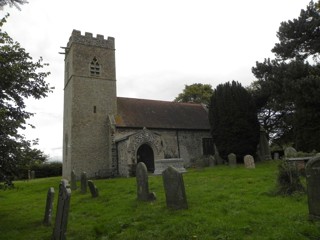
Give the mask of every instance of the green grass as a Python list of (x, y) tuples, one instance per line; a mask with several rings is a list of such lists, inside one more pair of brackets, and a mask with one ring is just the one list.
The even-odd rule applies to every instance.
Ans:
[[(210, 168), (189, 170), (184, 176), (189, 209), (176, 211), (167, 209), (161, 176), (150, 176), (149, 181), (150, 191), (156, 192), (157, 201), (149, 203), (136, 201), (136, 183), (135, 178), (98, 180), (94, 181), (99, 190), (100, 196), (94, 200), (89, 193), (82, 195), (79, 190), (72, 192), (67, 234), (67, 240), (112, 239), (212, 239), (220, 240), (229, 239), (298, 239), (320, 239), (320, 222), (313, 222), (308, 220), (308, 211), (306, 195), (296, 195), (289, 197), (275, 196), (270, 194), (276, 185), (277, 167), (277, 162), (256, 163), (256, 169), (246, 169), (242, 166), (231, 168), (224, 166)], [(34, 240), (51, 238), (53, 226), (47, 227), (42, 225), (47, 191), (49, 187), (54, 186), (56, 192), (55, 199), (54, 218), (56, 208), (59, 182), (61, 178), (48, 178), (46, 179), (37, 179), (26, 182), (15, 182), (16, 188), (12, 190), (0, 191), (0, 239), (30, 239)]]

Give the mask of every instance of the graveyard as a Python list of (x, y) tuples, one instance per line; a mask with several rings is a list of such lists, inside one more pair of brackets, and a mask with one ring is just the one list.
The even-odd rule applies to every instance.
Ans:
[[(205, 168), (193, 168), (182, 174), (186, 199), (187, 203), (178, 209), (167, 207), (166, 200), (165, 184), (161, 176), (148, 175), (148, 182), (141, 182), (149, 188), (148, 195), (139, 197), (138, 179), (132, 178), (92, 179), (85, 193), (78, 181), (71, 191), (66, 239), (180, 239), (271, 239), (319, 239), (320, 233), (320, 221), (309, 220), (307, 193), (298, 193), (291, 196), (280, 196), (274, 194), (278, 169), (279, 160), (257, 162), (254, 168), (245, 168), (243, 164), (239, 164), (235, 167), (224, 165)], [(14, 181), (15, 188), (0, 191), (0, 212), (1, 216), (0, 233), (0, 239), (51, 239), (54, 229), (57, 209), (60, 177), (34, 179), (27, 181)], [(54, 196), (52, 218), (51, 223), (44, 223), (47, 195), (54, 187)], [(306, 185), (306, 180), (302, 176), (301, 181)], [(96, 196), (91, 194), (97, 189)]]

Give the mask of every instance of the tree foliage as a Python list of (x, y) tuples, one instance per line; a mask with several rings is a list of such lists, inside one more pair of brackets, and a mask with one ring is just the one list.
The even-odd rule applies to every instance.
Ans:
[(18, 5), (22, 5), (29, 2), (25, 0), (0, 0), (0, 7), (4, 7), (5, 5), (9, 5), (10, 7), (14, 6), (18, 9), (20, 10), (20, 6)]
[(276, 55), (274, 60), (266, 59), (262, 62), (257, 62), (255, 67), (251, 68), (253, 73), (257, 79), (251, 86), (250, 91), (254, 97), (259, 111), (259, 120), (268, 133), (273, 142), (280, 145), (288, 144), (294, 142), (297, 149), (304, 151), (320, 150), (320, 142), (317, 140), (320, 135), (320, 103), (319, 99), (320, 89), (320, 67), (318, 60), (320, 49), (320, 12), (317, 4), (311, 1), (306, 10), (301, 10), (300, 16), (296, 19), (281, 23), (279, 30), (277, 34), (279, 41), (272, 50)]
[(48, 64), (42, 64), (42, 58), (33, 63), (31, 56), (21, 47), (19, 43), (13, 41), (7, 33), (2, 30), (3, 25), (6, 21), (6, 17), (0, 21), (0, 111), (0, 171), (4, 174), (15, 173), (16, 167), (30, 157), (34, 158), (43, 159), (43, 154), (41, 151), (32, 149), (32, 145), (37, 141), (27, 141), (24, 136), (19, 133), (19, 129), (25, 129), (27, 125), (27, 120), (34, 114), (25, 110), (25, 99), (32, 97), (38, 99), (46, 97), (50, 90), (48, 83), (45, 80), (49, 73), (40, 70)]
[(243, 159), (243, 156), (249, 154), (254, 156), (256, 153), (257, 146), (259, 139), (259, 134), (260, 126), (257, 117), (257, 113), (254, 101), (253, 99), (246, 89), (242, 87), (240, 83), (234, 81), (218, 85), (214, 91), (209, 107), (209, 117), (211, 128), (212, 136), (221, 156), (226, 159), (228, 154), (233, 153), (237, 155), (238, 159)]
[(189, 85), (185, 85), (185, 88), (182, 93), (181, 93), (176, 97), (174, 101), (177, 102), (187, 102), (202, 103), (206, 105), (208, 105), (211, 97), (213, 93), (212, 85), (208, 84), (194, 83), (196, 84)]

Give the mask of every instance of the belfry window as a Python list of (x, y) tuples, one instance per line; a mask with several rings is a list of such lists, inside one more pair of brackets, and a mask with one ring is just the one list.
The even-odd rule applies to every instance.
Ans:
[(90, 72), (91, 76), (100, 76), (100, 66), (97, 59), (95, 58), (97, 57), (94, 57), (90, 64)]

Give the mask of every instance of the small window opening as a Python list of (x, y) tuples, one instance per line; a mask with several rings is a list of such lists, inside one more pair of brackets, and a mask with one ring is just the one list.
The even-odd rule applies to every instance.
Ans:
[(96, 106), (94, 106), (93, 109), (93, 113), (96, 113)]
[(95, 58), (97, 57), (94, 57), (90, 64), (90, 72), (91, 76), (99, 76), (100, 74), (100, 66), (97, 59)]

